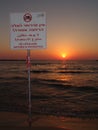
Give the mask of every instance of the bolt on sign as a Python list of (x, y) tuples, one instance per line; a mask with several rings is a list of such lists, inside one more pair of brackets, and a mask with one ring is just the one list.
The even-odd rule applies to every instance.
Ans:
[(14, 49), (21, 49), (25, 50), (32, 49), (41, 49), (46, 48), (46, 14), (43, 12), (35, 12), (31, 13), (27, 12), (28, 13), (11, 13), (10, 16), (10, 40), (11, 48)]

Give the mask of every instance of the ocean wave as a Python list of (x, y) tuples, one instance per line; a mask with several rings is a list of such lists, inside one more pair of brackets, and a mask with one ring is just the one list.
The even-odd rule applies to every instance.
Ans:
[(46, 70), (31, 70), (31, 73), (50, 73), (52, 71)]
[(4, 81), (2, 80), (6, 81), (10, 81), (8, 82), (12, 81), (13, 83), (13, 80), (17, 80), (15, 81), (19, 80), (22, 81), (20, 80), (24, 80), (24, 81), (28, 79), (26, 77), (16, 76), (12, 76), (14, 77), (11, 76), (9, 77), (0, 77), (0, 80)]
[[(85, 118), (90, 119), (88, 118), (93, 119), (98, 118), (98, 111), (97, 109), (93, 110), (82, 110), (84, 111), (78, 110), (73, 110), (70, 108), (66, 106), (67, 107), (51, 107), (50, 105), (42, 106), (43, 105), (38, 106), (32, 105), (32, 115), (50, 115), (67, 117), (82, 118), (87, 119)], [(14, 104), (2, 104), (2, 106), (0, 106), (0, 111), (4, 111), (15, 112), (27, 113), (28, 115), (28, 106), (24, 105)]]
[(71, 70), (73, 71), (70, 70), (68, 71), (58, 71), (58, 73), (64, 73), (68, 74), (66, 73), (75, 74), (85, 74), (88, 73), (86, 74), (91, 73), (98, 73), (94, 71), (79, 71), (75, 70), (77, 71)]
[[(94, 90), (97, 91), (98, 89), (98, 87), (96, 86), (90, 86), (88, 85), (84, 86), (86, 85), (81, 86), (77, 85), (79, 86), (75, 85), (73, 85), (72, 86), (71, 81), (64, 80), (64, 81), (57, 79), (33, 79), (32, 82), (44, 84), (47, 86), (48, 85), (52, 86), (56, 87), (54, 86), (61, 87), (65, 86), (66, 89), (67, 87), (70, 88), (76, 88), (82, 90), (80, 91), (85, 90), (85, 91), (88, 90), (92, 90), (90, 91)], [(91, 79), (90, 81), (92, 81)]]

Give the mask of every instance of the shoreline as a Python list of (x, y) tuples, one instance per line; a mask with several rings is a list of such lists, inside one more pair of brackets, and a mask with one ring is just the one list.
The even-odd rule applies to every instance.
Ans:
[[(98, 130), (98, 119), (83, 119), (75, 118), (63, 117), (47, 116), (43, 115), (45, 116), (37, 116), (39, 115), (32, 117), (32, 127), (29, 129), (34, 130), (41, 130), (39, 129), (46, 130), (51, 130), (49, 129), (54, 130)], [(28, 128), (28, 115), (22, 113), (10, 112), (0, 112), (0, 129), (5, 130), (9, 129), (11, 130), (15, 129), (14, 130), (18, 129), (21, 130), (23, 128), (24, 130), (28, 130), (29, 126)]]

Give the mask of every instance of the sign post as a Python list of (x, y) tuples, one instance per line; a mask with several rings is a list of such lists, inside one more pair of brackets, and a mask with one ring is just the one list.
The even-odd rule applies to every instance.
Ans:
[(31, 85), (30, 72), (30, 65), (31, 67), (30, 60), (30, 50), (28, 48), (27, 53), (27, 61), (28, 75), (28, 91), (29, 97), (28, 95), (29, 99), (29, 127), (31, 127), (32, 123), (32, 116), (31, 109), (32, 109), (31, 105), (32, 107), (31, 102)]
[(26, 13), (11, 13), (10, 16), (10, 39), (11, 49), (18, 50), (27, 50), (27, 60), (28, 76), (28, 101), (29, 107), (28, 105), (29, 111), (29, 126), (31, 129), (32, 121), (32, 116), (31, 112), (32, 108), (31, 105), (32, 107), (31, 98), (31, 90), (30, 73), (30, 50), (33, 49), (33, 50), (36, 49), (42, 49), (46, 48), (46, 14), (43, 12), (37, 12), (33, 13), (28, 12)]

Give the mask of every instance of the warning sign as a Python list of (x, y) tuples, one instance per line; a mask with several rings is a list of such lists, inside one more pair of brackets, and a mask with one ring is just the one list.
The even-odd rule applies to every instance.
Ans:
[(33, 13), (11, 13), (10, 16), (10, 38), (11, 48), (14, 49), (41, 49), (46, 48), (46, 14), (43, 12), (37, 12)]

